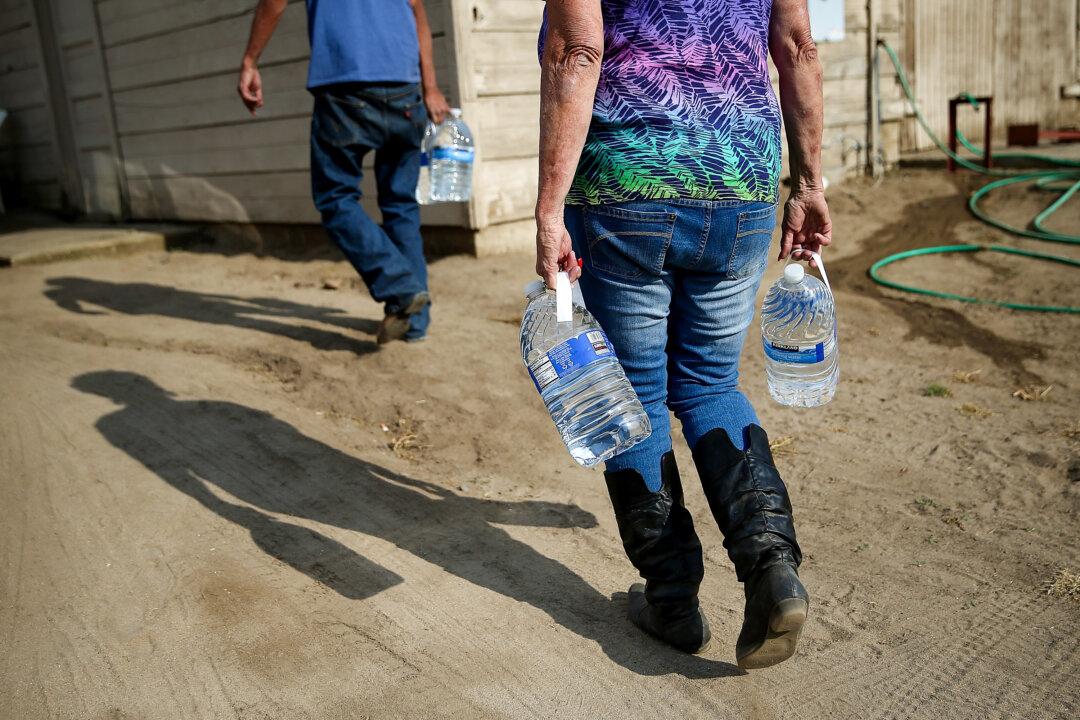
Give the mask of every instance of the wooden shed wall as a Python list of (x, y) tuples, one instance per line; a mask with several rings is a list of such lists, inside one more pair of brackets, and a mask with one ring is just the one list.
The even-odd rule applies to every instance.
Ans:
[[(267, 105), (251, 120), (235, 94), (236, 75), (255, 4), (254, 0), (99, 0), (101, 31), (115, 108), (117, 131), (127, 177), (132, 217), (267, 223), (302, 223), (319, 221), (310, 197), (308, 137), (312, 99), (304, 88), (309, 54), (304, 2), (292, 0), (260, 63)], [(450, 0), (428, 0), (440, 83), (452, 101), (457, 97), (456, 66), (448, 27)], [(424, 209), (424, 223), (458, 225), (465, 221), (461, 206), (445, 205)], [(374, 182), (369, 173), (362, 184), (365, 207), (375, 213)]]
[[(1077, 1), (1069, 0), (908, 0), (912, 26), (911, 70), (917, 98), (934, 132), (945, 139), (948, 129), (947, 100), (963, 91), (994, 97), (995, 140), (1003, 141), (1008, 123), (1038, 123), (1047, 128), (1080, 123), (1080, 100), (1061, 97), (1061, 88), (1078, 82)], [(958, 116), (960, 130), (976, 141), (982, 137), (982, 114), (961, 106)], [(927, 134), (919, 128), (905, 149), (919, 149), (933, 146)]]
[(43, 79), (37, 29), (31, 0), (0, 0), (0, 108), (8, 111), (9, 115), (0, 135), (0, 183), (12, 197), (31, 204), (47, 208), (59, 208), (61, 200), (60, 179), (53, 144), (52, 116)]

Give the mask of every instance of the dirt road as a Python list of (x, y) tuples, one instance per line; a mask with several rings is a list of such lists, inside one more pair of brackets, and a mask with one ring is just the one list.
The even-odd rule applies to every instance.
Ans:
[[(864, 278), (868, 263), (894, 248), (996, 237), (965, 214), (959, 189), (937, 174), (905, 173), (876, 188), (849, 186), (832, 193), (838, 245), (828, 258), (841, 312), (842, 387), (834, 404), (810, 413), (780, 408), (767, 399), (756, 334), (746, 349), (743, 386), (758, 406), (792, 493), (813, 606), (797, 657), (775, 668), (743, 674), (733, 664), (742, 597), (680, 439), (675, 441), (691, 508), (707, 551), (702, 600), (717, 639), (705, 657), (680, 656), (643, 636), (624, 619), (625, 589), (635, 577), (619, 546), (601, 476), (571, 463), (521, 367), (515, 343), (530, 258), (442, 259), (432, 265), (435, 325), (430, 341), (376, 350), (372, 336), (379, 313), (341, 261), (190, 252), (73, 262), (0, 271), (0, 718), (166, 718), (1072, 718), (1080, 714), (1080, 603), (1045, 593), (1044, 584), (1061, 568), (1080, 570), (1077, 534), (1080, 487), (1079, 318), (1006, 312), (882, 293)], [(911, 263), (893, 274), (933, 285), (1080, 303), (1074, 272), (980, 257)], [(1022, 215), (1040, 199), (1021, 196), (996, 202), (1002, 213)], [(346, 280), (338, 291), (322, 289), (326, 278)]]

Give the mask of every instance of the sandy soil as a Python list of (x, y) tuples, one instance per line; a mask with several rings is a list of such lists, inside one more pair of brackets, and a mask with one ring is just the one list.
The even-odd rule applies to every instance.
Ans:
[[(828, 259), (840, 307), (843, 383), (835, 403), (815, 411), (786, 410), (768, 401), (756, 334), (745, 351), (744, 383), (774, 441), (794, 501), (812, 607), (798, 656), (776, 668), (744, 674), (732, 665), (742, 597), (680, 439), (676, 442), (691, 508), (708, 552), (702, 599), (717, 638), (705, 657), (680, 656), (643, 636), (624, 619), (625, 590), (635, 575), (622, 554), (599, 472), (578, 469), (566, 454), (519, 361), (516, 333), (530, 258), (441, 259), (431, 265), (436, 324), (429, 342), (376, 349), (372, 336), (380, 311), (335, 256), (277, 257), (189, 251), (0, 271), (0, 634), (0, 718), (381, 718), (385, 717), (1072, 718), (1080, 714), (1080, 603), (1046, 594), (1044, 584), (1060, 568), (1080, 569), (1076, 530), (1080, 494), (1079, 317), (1023, 314), (882, 292), (864, 277), (868, 264), (891, 250), (921, 245), (1001, 239), (968, 216), (961, 199), (968, 186), (938, 173), (907, 172), (874, 187), (850, 185), (832, 192), (838, 243)], [(889, 275), (938, 287), (1080, 304), (1075, 271), (983, 257), (911, 262)], [(1016, 192), (992, 206), (1022, 218), (1046, 199)], [(934, 382), (948, 388), (949, 398), (923, 394)], [(323, 278), (345, 279), (339, 290), (323, 290)], [(1048, 387), (1042, 401), (1013, 397)], [(1058, 222), (1080, 228), (1077, 213)]]

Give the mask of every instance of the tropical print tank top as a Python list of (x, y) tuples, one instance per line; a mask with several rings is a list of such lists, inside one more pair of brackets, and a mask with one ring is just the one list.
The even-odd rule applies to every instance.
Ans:
[[(591, 125), (567, 204), (607, 204), (634, 200), (682, 198), (776, 202), (781, 150), (779, 109), (768, 74), (768, 32), (772, 0), (602, 0), (605, 46)], [(539, 37), (541, 56), (547, 27), (546, 18)]]

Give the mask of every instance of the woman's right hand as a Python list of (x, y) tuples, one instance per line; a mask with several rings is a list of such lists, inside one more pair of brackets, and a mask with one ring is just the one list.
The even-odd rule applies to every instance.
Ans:
[(823, 248), (831, 244), (832, 238), (832, 226), (828, 207), (823, 190), (794, 190), (785, 204), (782, 231), (781, 249), (778, 259), (783, 260), (789, 256), (796, 260), (808, 260), (815, 266), (811, 253), (820, 253)]
[(571, 239), (561, 217), (537, 218), (536, 253), (536, 273), (543, 278), (548, 288), (555, 289), (557, 273), (561, 271), (568, 272), (571, 283), (575, 281), (582, 275), (577, 258), (574, 252)]

